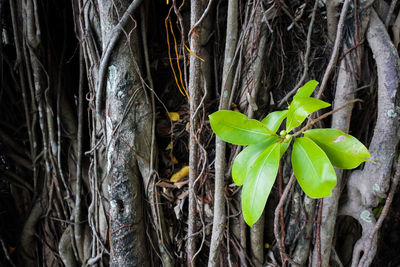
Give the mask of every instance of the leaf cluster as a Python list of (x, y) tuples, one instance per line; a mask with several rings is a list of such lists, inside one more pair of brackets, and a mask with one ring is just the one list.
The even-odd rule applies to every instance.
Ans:
[[(233, 144), (246, 146), (235, 159), (232, 168), (232, 178), (236, 185), (243, 185), (242, 192), (242, 209), (244, 218), (247, 224), (251, 226), (260, 218), (277, 175), (280, 160), (293, 141), (293, 147), (291, 157), (293, 171), (300, 186), (307, 195), (312, 198), (322, 198), (330, 195), (337, 182), (337, 178), (333, 166), (343, 169), (351, 169), (358, 166), (370, 157), (368, 149), (354, 137), (336, 129), (312, 129), (301, 132), (290, 133), (304, 121), (311, 113), (330, 106), (330, 104), (311, 96), (316, 87), (318, 82), (311, 80), (298, 90), (287, 110), (271, 112), (261, 121), (250, 119), (242, 113), (228, 110), (221, 110), (214, 113), (209, 116), (211, 127), (218, 138)], [(285, 129), (277, 133), (285, 119), (286, 120)], [(298, 137), (301, 133), (304, 137)]]

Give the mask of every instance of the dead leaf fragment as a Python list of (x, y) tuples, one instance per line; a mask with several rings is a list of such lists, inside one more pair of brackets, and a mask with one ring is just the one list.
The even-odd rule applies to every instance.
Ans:
[(174, 183), (179, 181), (183, 178), (187, 176), (189, 173), (189, 166), (185, 166), (181, 168), (178, 172), (174, 173), (170, 179), (170, 182), (174, 182)]
[(171, 160), (173, 164), (178, 164), (179, 163), (175, 156), (172, 154), (171, 155)]
[(241, 112), (240, 111), (238, 108), (237, 104), (233, 103), (232, 102), (231, 107), (233, 110), (233, 111), (237, 112)]
[(172, 121), (179, 121), (180, 117), (179, 113), (177, 112), (168, 112), (168, 115)]

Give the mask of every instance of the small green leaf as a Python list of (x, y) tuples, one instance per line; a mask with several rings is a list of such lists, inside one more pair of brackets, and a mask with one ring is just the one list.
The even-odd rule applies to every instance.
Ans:
[(274, 134), (263, 124), (259, 121), (252, 119), (248, 119), (245, 115), (241, 113), (228, 110), (221, 110), (209, 115), (210, 122), (212, 129), (219, 138), (226, 142), (238, 145), (249, 145), (264, 142)]
[(278, 141), (280, 138), (273, 136), (264, 143), (251, 145), (247, 147), (242, 151), (238, 155), (235, 159), (232, 168), (232, 177), (235, 184), (239, 186), (243, 184), (247, 173), (249, 169), (253, 166), (254, 162), (264, 150), (274, 143)]
[(305, 119), (308, 115), (320, 109), (325, 108), (330, 106), (330, 104), (321, 100), (315, 98), (307, 97), (299, 97), (294, 99), (292, 103), (290, 104), (287, 117), (286, 124), (286, 131), (289, 132), (294, 128), (299, 126)]
[(264, 124), (264, 125), (274, 133), (278, 130), (282, 122), (286, 117), (288, 112), (288, 110), (284, 110), (282, 111), (276, 111), (269, 114), (260, 122)]
[(293, 170), (299, 184), (305, 193), (312, 198), (321, 198), (331, 195), (331, 191), (336, 184), (336, 174), (333, 167), (324, 151), (310, 139), (306, 137), (296, 138), (294, 143), (291, 158)]
[(324, 150), (331, 162), (334, 166), (343, 169), (352, 169), (357, 167), (363, 162), (368, 160), (371, 156), (367, 148), (358, 140), (354, 137), (350, 135), (346, 134), (339, 130), (335, 129), (313, 129), (304, 132), (304, 135), (314, 141), (318, 146)]
[(280, 149), (281, 143), (275, 143), (264, 150), (256, 160), (251, 168), (248, 172), (242, 190), (242, 207), (244, 219), (249, 226), (252, 226), (260, 217), (264, 209), (268, 197), (277, 175), (280, 157)]
[(302, 86), (297, 92), (293, 98), (294, 99), (300, 97), (310, 97), (318, 84), (318, 82), (314, 80), (311, 80)]

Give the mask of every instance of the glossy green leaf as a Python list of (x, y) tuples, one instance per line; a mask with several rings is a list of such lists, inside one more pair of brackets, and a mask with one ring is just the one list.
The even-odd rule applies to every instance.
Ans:
[(358, 140), (354, 137), (350, 135), (346, 134), (339, 130), (335, 129), (313, 129), (304, 132), (304, 135), (312, 140), (321, 148), (322, 148), (327, 155), (333, 165), (339, 168), (344, 169), (350, 169), (355, 168), (363, 162), (368, 160), (371, 156), (367, 148)]
[(281, 143), (275, 143), (263, 151), (255, 161), (253, 165), (248, 172), (242, 190), (242, 207), (244, 219), (249, 226), (252, 226), (260, 217), (264, 209), (268, 197), (277, 175), (280, 157), (280, 149)]
[(247, 173), (249, 169), (253, 166), (254, 162), (260, 155), (263, 151), (275, 142), (279, 141), (279, 137), (273, 136), (264, 143), (251, 145), (247, 147), (242, 151), (238, 155), (235, 159), (232, 168), (232, 178), (236, 185), (242, 185), (245, 179)]
[(282, 157), (289, 147), (291, 142), (292, 137), (291, 139), (290, 137), (290, 140), (286, 141), (281, 143), (280, 155), (281, 159)]
[(330, 104), (321, 100), (315, 98), (307, 97), (299, 97), (294, 99), (292, 103), (290, 104), (287, 117), (286, 124), (286, 131), (289, 132), (294, 128), (299, 126), (305, 119), (308, 115), (320, 109), (325, 108), (330, 106)]
[(321, 148), (310, 139), (306, 137), (296, 138), (294, 143), (291, 158), (293, 170), (299, 184), (305, 193), (312, 198), (320, 198), (330, 196), (332, 190), (336, 184), (337, 178), (332, 165), (327, 156)]
[(299, 89), (295, 95), (293, 99), (301, 97), (310, 97), (318, 84), (318, 82), (314, 80), (310, 80)]
[(212, 129), (219, 138), (226, 142), (238, 145), (246, 145), (257, 144), (265, 141), (274, 134), (263, 124), (259, 121), (252, 119), (248, 119), (245, 115), (241, 113), (228, 110), (221, 110), (209, 115), (210, 122)]
[(269, 129), (274, 133), (278, 130), (282, 122), (286, 117), (288, 112), (288, 110), (284, 110), (282, 111), (278, 111), (272, 112), (265, 117), (261, 122)]

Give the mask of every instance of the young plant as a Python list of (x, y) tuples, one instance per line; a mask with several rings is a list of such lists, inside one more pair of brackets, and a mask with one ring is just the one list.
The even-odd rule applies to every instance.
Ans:
[[(368, 149), (354, 137), (336, 129), (308, 129), (304, 128), (293, 134), (289, 134), (293, 129), (301, 125), (308, 115), (320, 109), (329, 107), (330, 104), (310, 96), (319, 82), (311, 80), (298, 90), (287, 110), (272, 112), (261, 121), (247, 118), (244, 114), (228, 110), (221, 110), (214, 113), (209, 116), (211, 126), (216, 135), (224, 141), (237, 145), (248, 146), (235, 158), (232, 168), (232, 178), (236, 185), (243, 185), (242, 194), (242, 207), (244, 219), (250, 227), (260, 218), (277, 175), (280, 160), (294, 139), (293, 147), (291, 156), (292, 168), (299, 184), (305, 193), (312, 198), (321, 198), (331, 195), (332, 190), (336, 184), (337, 178), (333, 166), (343, 169), (350, 169), (355, 168), (370, 157)], [(278, 134), (276, 133), (286, 118), (286, 128)], [(304, 137), (298, 137), (301, 133)]]

